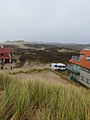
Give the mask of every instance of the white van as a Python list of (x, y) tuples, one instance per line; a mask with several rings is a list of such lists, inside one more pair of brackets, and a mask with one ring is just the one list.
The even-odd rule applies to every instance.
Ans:
[(67, 70), (67, 66), (65, 64), (61, 63), (51, 63), (51, 68), (54, 70)]

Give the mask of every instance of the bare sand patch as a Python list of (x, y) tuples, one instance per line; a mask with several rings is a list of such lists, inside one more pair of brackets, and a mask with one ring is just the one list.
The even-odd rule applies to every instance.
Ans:
[(35, 72), (28, 74), (25, 73), (21, 73), (13, 75), (13, 77), (14, 77), (19, 80), (29, 80), (36, 81), (34, 80), (39, 81), (52, 83), (66, 83), (66, 84), (70, 83), (70, 82), (63, 79), (59, 76), (54, 73), (55, 72), (49, 71), (41, 71), (43, 72), (38, 73), (40, 72)]
[(64, 53), (65, 52), (76, 52), (73, 50), (63, 49), (59, 49), (56, 51)]

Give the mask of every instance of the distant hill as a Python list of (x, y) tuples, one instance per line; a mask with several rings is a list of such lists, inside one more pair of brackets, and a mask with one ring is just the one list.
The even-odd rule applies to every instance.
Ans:
[(10, 41), (8, 40), (4, 43), (26, 43), (26, 41), (22, 40), (18, 40)]
[(42, 42), (30, 42), (30, 45), (29, 43), (26, 45), (31, 46), (32, 45), (34, 47), (41, 47), (52, 48), (56, 47), (60, 48), (64, 49), (63, 48), (67, 49), (78, 50), (79, 51), (83, 49), (84, 48), (90, 47), (90, 44), (83, 44), (69, 43), (56, 43)]
[[(90, 44), (76, 44), (76, 43), (48, 43), (48, 42), (47, 43), (45, 42), (45, 44), (47, 44), (47, 45), (53, 45), (53, 46), (56, 46), (62, 48), (72, 49), (72, 50), (79, 50), (79, 51), (82, 50), (84, 48), (90, 47)], [(44, 44), (44, 42), (42, 43), (41, 44)], [(39, 44), (40, 44), (40, 43)]]
[(79, 50), (79, 51), (83, 49), (84, 48), (90, 47), (90, 44), (74, 44), (70, 43), (72, 44), (57, 44), (58, 47), (60, 47), (64, 48), (62, 47), (75, 50)]
[(53, 43), (47, 42), (43, 42), (37, 41), (39, 42), (35, 41), (29, 41), (31, 42), (27, 41), (29, 42), (22, 40), (16, 40), (12, 41), (6, 40), (8, 41), (4, 42), (4, 44), (27, 44), (29, 46), (30, 45), (31, 47), (31, 45), (35, 47), (51, 47), (49, 48), (54, 47), (52, 48), (57, 47), (64, 48), (68, 49), (77, 50), (79, 51), (83, 49), (83, 48), (90, 47), (90, 44), (83, 44), (69, 43)]

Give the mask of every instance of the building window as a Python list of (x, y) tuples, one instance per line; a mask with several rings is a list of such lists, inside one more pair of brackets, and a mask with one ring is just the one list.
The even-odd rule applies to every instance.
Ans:
[(82, 54), (80, 54), (79, 61), (82, 59), (84, 55)]
[(84, 81), (84, 76), (81, 76), (81, 80)]
[(90, 69), (87, 69), (83, 67), (80, 67), (80, 70), (90, 73)]
[(90, 61), (90, 56), (89, 56), (85, 58), (87, 59), (86, 60)]
[(84, 68), (84, 71), (87, 72), (88, 72), (88, 69)]
[(1, 53), (1, 56), (3, 56), (3, 53)]
[(87, 79), (86, 82), (88, 84), (90, 84), (90, 79)]

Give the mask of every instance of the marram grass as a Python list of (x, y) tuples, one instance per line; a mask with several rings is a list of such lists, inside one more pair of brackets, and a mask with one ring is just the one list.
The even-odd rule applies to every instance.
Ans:
[(0, 120), (90, 120), (90, 90), (83, 88), (79, 88), (69, 85), (71, 86), (64, 84), (66, 85), (53, 85), (42, 83), (43, 82), (33, 81), (23, 82), (19, 80), (15, 80), (11, 77), (9, 75), (5, 75), (3, 74), (1, 75), (0, 76), (0, 85), (4, 87), (3, 88), (4, 91), (2, 95), (0, 95)]

